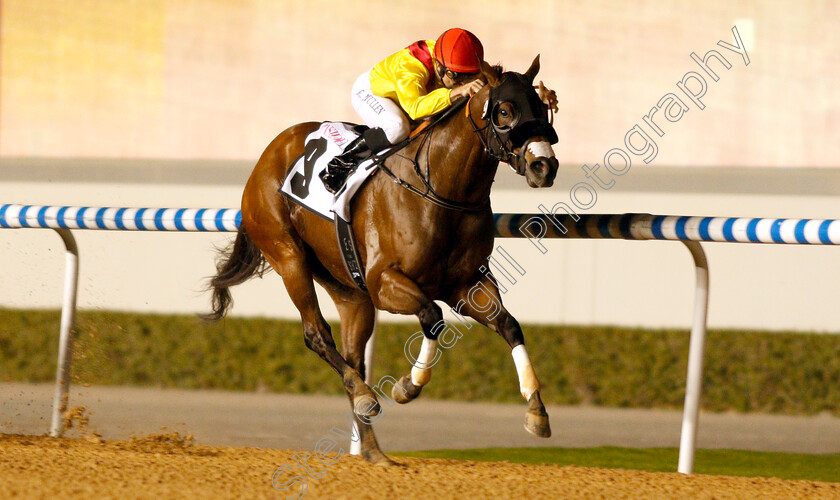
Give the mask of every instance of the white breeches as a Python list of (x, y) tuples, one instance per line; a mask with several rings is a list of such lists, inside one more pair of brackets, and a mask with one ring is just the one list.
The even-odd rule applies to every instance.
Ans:
[(352, 95), (351, 99), (353, 107), (361, 117), (367, 126), (374, 128), (381, 128), (390, 142), (394, 144), (408, 137), (410, 126), (408, 118), (399, 105), (390, 99), (375, 95), (371, 91), (369, 71), (359, 76), (352, 88)]

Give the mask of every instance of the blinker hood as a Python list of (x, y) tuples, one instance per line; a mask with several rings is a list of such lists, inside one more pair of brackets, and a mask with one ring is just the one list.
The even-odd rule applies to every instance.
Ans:
[[(493, 127), (500, 136), (510, 139), (514, 147), (521, 147), (527, 139), (536, 136), (543, 136), (552, 144), (558, 142), (557, 134), (547, 119), (547, 106), (542, 102), (528, 79), (518, 73), (506, 73), (501, 84), (490, 89), (489, 98), (490, 107), (488, 114)], [(510, 125), (500, 126), (492, 119), (496, 117), (496, 109), (502, 101), (511, 103), (517, 112), (515, 119)]]

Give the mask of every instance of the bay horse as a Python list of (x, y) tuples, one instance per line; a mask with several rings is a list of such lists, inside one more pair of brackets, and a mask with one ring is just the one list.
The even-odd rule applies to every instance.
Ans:
[[(320, 125), (315, 122), (297, 124), (280, 133), (265, 149), (245, 186), (241, 206), (242, 222), (231, 248), (223, 252), (209, 286), (213, 289), (213, 312), (207, 318), (221, 319), (232, 302), (229, 288), (266, 271), (266, 262), (281, 276), (287, 291), (301, 316), (305, 345), (320, 356), (342, 377), (362, 443), (362, 454), (371, 464), (394, 464), (380, 449), (371, 425), (381, 411), (375, 392), (365, 383), (364, 348), (374, 328), (375, 309), (418, 317), (424, 334), (421, 352), (411, 372), (392, 387), (392, 398), (403, 404), (417, 397), (431, 375), (429, 361), (437, 349), (437, 339), (444, 321), (437, 299), (500, 334), (511, 347), (523, 396), (528, 401), (525, 428), (539, 437), (550, 437), (549, 419), (540, 397), (540, 385), (528, 357), (520, 324), (504, 308), (495, 280), (485, 266), (493, 249), (494, 223), (489, 196), (500, 159), (511, 164), (531, 187), (551, 187), (559, 165), (549, 145), (558, 139), (548, 120), (548, 109), (534, 90), (533, 81), (539, 69), (539, 55), (524, 74), (503, 71), (500, 66), (481, 65), (485, 86), (460, 109), (426, 130), (424, 140), (416, 140), (385, 160), (378, 172), (363, 185), (351, 203), (352, 228), (357, 240), (367, 288), (366, 292), (355, 285), (344, 265), (332, 223), (283, 197), (278, 191), (292, 163), (304, 153), (304, 139)], [(339, 354), (329, 326), (320, 311), (313, 280), (325, 288), (338, 308), (343, 352)], [(480, 283), (488, 300), (478, 305), (469, 291)], [(487, 301), (501, 305), (492, 315)]]

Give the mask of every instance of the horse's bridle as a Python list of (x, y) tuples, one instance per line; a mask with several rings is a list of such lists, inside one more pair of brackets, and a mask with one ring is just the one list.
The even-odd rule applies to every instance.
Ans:
[[(552, 144), (558, 141), (556, 133), (547, 119), (548, 107), (534, 91), (524, 93), (515, 91), (513, 87), (518, 84), (532, 90), (531, 84), (524, 76), (509, 72), (504, 81), (499, 85), (491, 88), (481, 118), (488, 123), (482, 127), (478, 127), (467, 106), (467, 115), (473, 127), (474, 132), (478, 133), (487, 155), (492, 159), (507, 163), (520, 175), (524, 175), (527, 167), (525, 155), (528, 143), (536, 136), (542, 136)], [(494, 120), (500, 105), (504, 102), (510, 103), (517, 114), (513, 122), (503, 126)], [(511, 147), (520, 149), (518, 154)], [(481, 134), (485, 130), (489, 131), (485, 134)]]
[(395, 183), (426, 200), (440, 207), (464, 213), (474, 214), (484, 212), (490, 205), (489, 200), (479, 203), (465, 203), (449, 199), (438, 194), (430, 183), (430, 173), (428, 165), (426, 175), (421, 171), (418, 158), (422, 149), (422, 144), (418, 148), (414, 158), (403, 157), (413, 162), (415, 172), (423, 185), (424, 191), (405, 181), (399, 177), (385, 165), (385, 159), (401, 150), (419, 138), (431, 146), (431, 132), (437, 124), (456, 113), (463, 106), (470, 101), (464, 97), (457, 100), (446, 110), (435, 117), (433, 122), (419, 133), (397, 144), (387, 153), (377, 157), (377, 162), (380, 170), (390, 177)]
[[(396, 145), (389, 153), (380, 156), (377, 160), (380, 169), (402, 187), (438, 206), (463, 213), (481, 213), (489, 208), (489, 200), (479, 203), (465, 203), (443, 197), (436, 192), (430, 182), (430, 175), (428, 164), (425, 175), (421, 170), (418, 159), (423, 145), (417, 149), (413, 163), (415, 172), (423, 185), (424, 191), (401, 179), (385, 165), (384, 160), (420, 137), (431, 146), (431, 132), (436, 125), (453, 114), (466, 104), (466, 114), (486, 153), (490, 159), (508, 163), (519, 175), (524, 175), (527, 167), (525, 152), (532, 136), (539, 135), (545, 137), (552, 145), (558, 141), (556, 133), (546, 119), (537, 117), (537, 113), (547, 116), (548, 107), (540, 100), (530, 83), (524, 85), (532, 91), (523, 96), (521, 92), (512, 91), (511, 78), (521, 78), (523, 82), (513, 82), (521, 85), (528, 81), (520, 75), (512, 73), (506, 75), (506, 81), (496, 87), (491, 87), (482, 115), (487, 124), (480, 128), (472, 116), (470, 104), (473, 96), (469, 98), (463, 97), (457, 100), (445, 111), (436, 117), (432, 124), (416, 135)], [(502, 102), (509, 102), (517, 112), (517, 117), (513, 124), (503, 126), (496, 124), (492, 117)], [(522, 142), (517, 154), (510, 146), (516, 147), (516, 142)]]

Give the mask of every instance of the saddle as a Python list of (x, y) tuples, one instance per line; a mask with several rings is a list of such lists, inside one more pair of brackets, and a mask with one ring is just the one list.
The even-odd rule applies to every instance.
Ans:
[(334, 222), (339, 243), (348, 272), (360, 289), (366, 290), (363, 271), (350, 224), (351, 220), (350, 202), (357, 191), (381, 168), (390, 176), (395, 177), (382, 163), (386, 158), (415, 140), (422, 133), (459, 107), (453, 105), (449, 110), (421, 121), (416, 125), (406, 140), (380, 152), (361, 162), (346, 180), (343, 188), (334, 195), (325, 188), (320, 178), (319, 174), (326, 169), (329, 161), (341, 153), (361, 134), (369, 127), (343, 122), (324, 122), (306, 137), (303, 154), (294, 161), (278, 191), (288, 199), (321, 217)]
[(328, 220), (335, 220), (335, 214), (350, 223), (349, 204), (353, 196), (369, 177), (375, 174), (384, 159), (404, 147), (422, 133), (431, 127), (440, 119), (439, 115), (416, 122), (412, 122), (413, 128), (408, 138), (390, 148), (377, 152), (361, 162), (346, 180), (343, 188), (333, 195), (327, 191), (320, 178), (321, 172), (325, 171), (330, 160), (339, 155), (361, 135), (368, 130), (367, 126), (343, 122), (322, 122), (318, 129), (306, 136), (304, 152), (289, 169), (280, 191), (290, 199)]
[(334, 195), (326, 190), (319, 176), (331, 159), (344, 151), (345, 147), (354, 141), (365, 128), (354, 124), (339, 122), (324, 122), (306, 137), (303, 155), (297, 158), (288, 170), (280, 191), (287, 198), (322, 217), (332, 221), (337, 215), (346, 221), (350, 221), (349, 203), (355, 193), (371, 174), (375, 173), (378, 162), (373, 159), (363, 161), (347, 179), (344, 188)]
[(343, 188), (335, 195), (327, 191), (319, 177), (320, 172), (325, 170), (330, 159), (339, 154), (364, 131), (366, 127), (340, 122), (324, 122), (306, 137), (303, 154), (294, 161), (278, 191), (288, 199), (310, 211), (334, 223), (337, 237), (347, 271), (358, 288), (366, 290), (364, 273), (350, 222), (351, 218), (350, 201), (359, 188), (376, 172), (379, 162), (374, 158), (363, 161), (347, 179)]

